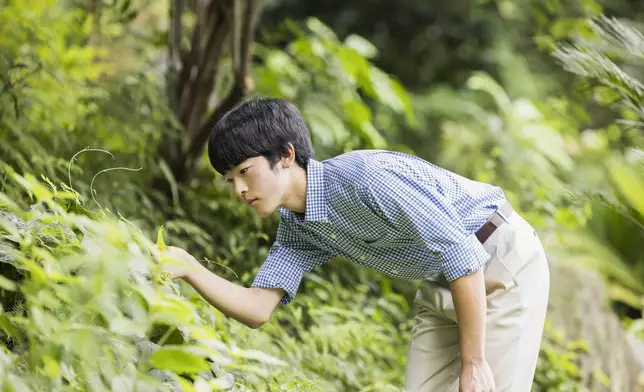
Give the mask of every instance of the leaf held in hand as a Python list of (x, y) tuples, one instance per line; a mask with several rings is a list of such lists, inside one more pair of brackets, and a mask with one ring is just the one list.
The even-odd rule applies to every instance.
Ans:
[(163, 251), (167, 250), (167, 246), (164, 240), (163, 235), (164, 228), (165, 227), (161, 226), (158, 231), (157, 236), (157, 243), (156, 243), (159, 250)]

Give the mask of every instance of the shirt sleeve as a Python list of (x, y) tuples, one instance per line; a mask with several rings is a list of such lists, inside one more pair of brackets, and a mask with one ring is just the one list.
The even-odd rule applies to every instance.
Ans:
[(332, 258), (329, 253), (315, 247), (297, 236), (287, 222), (281, 219), (275, 241), (271, 247), (267, 258), (260, 268), (253, 282), (252, 287), (273, 288), (280, 288), (286, 291), (280, 302), (285, 305), (289, 304), (295, 297), (304, 274), (323, 264)]
[(451, 204), (438, 190), (432, 182), (418, 179), (413, 176), (405, 176), (389, 169), (382, 169), (377, 171), (373, 170), (369, 178), (368, 193), (376, 208), (397, 228), (407, 232), (423, 241), (429, 251), (435, 253), (440, 257), (443, 273), (449, 282), (461, 277), (476, 272), (490, 257), (474, 233), (467, 232), (456, 211)]

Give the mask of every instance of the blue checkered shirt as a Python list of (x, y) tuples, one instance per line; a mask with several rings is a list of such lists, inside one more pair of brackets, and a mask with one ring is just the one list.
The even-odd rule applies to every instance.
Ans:
[(285, 305), (293, 300), (305, 273), (336, 257), (342, 257), (398, 279), (419, 280), (439, 275), (450, 281), (478, 270), (490, 257), (474, 234), (497, 208), (506, 201), (503, 191), (497, 187), (467, 179), (414, 156), (397, 152), (374, 150), (363, 150), (346, 153), (322, 162), (311, 159), (307, 167), (306, 212), (302, 213), (280, 208), (281, 217), (275, 241), (270, 250), (253, 283), (254, 287), (281, 288), (286, 292), (281, 301)]

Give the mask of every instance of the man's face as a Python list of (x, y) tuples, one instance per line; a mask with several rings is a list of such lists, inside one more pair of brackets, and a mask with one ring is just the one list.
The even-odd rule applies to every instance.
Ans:
[(269, 216), (280, 206), (285, 189), (285, 180), (281, 168), (281, 162), (277, 163), (274, 169), (271, 169), (270, 165), (267, 159), (262, 156), (250, 158), (233, 168), (224, 176), (229, 184), (231, 184), (235, 193), (245, 202), (253, 208), (262, 216)]

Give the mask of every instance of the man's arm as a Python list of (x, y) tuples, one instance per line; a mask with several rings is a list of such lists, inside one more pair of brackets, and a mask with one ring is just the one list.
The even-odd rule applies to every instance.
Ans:
[(491, 371), (485, 359), (486, 297), (482, 267), (490, 256), (474, 234), (467, 230), (455, 208), (430, 179), (411, 170), (396, 170), (388, 168), (369, 172), (368, 196), (365, 201), (401, 231), (417, 236), (426, 245), (427, 249), (440, 255), (442, 268), (445, 278), (449, 281), (458, 321), (462, 368), (459, 380), (462, 392), (478, 391), (482, 386), (484, 391), (493, 390), (494, 383)]
[(483, 270), (479, 269), (474, 273), (462, 276), (450, 282), (450, 287), (458, 321), (459, 339), (461, 362), (461, 373), (459, 377), (459, 392), (484, 391), (495, 391), (494, 377), (490, 367), (485, 357), (486, 319), (486, 296)]
[(284, 294), (283, 289), (271, 289), (255, 287), (248, 288), (240, 286), (218, 276), (201, 265), (190, 272), (184, 279), (212, 305), (227, 316), (235, 319), (251, 328), (258, 328), (269, 320), (272, 313), (279, 303)]
[(167, 257), (181, 263), (172, 262), (164, 265), (165, 270), (170, 273), (172, 278), (182, 278), (188, 283), (205, 299), (212, 305), (227, 316), (235, 319), (251, 328), (257, 328), (269, 320), (272, 313), (284, 295), (284, 291), (280, 289), (252, 287), (248, 288), (240, 286), (218, 276), (203, 266), (192, 256), (183, 249), (171, 246), (166, 253)]
[(482, 269), (472, 274), (464, 276), (450, 282), (450, 288), (454, 302), (459, 328), (459, 340), (461, 357), (462, 363), (470, 363), (483, 361), (485, 357), (486, 313), (486, 300), (484, 279)]

